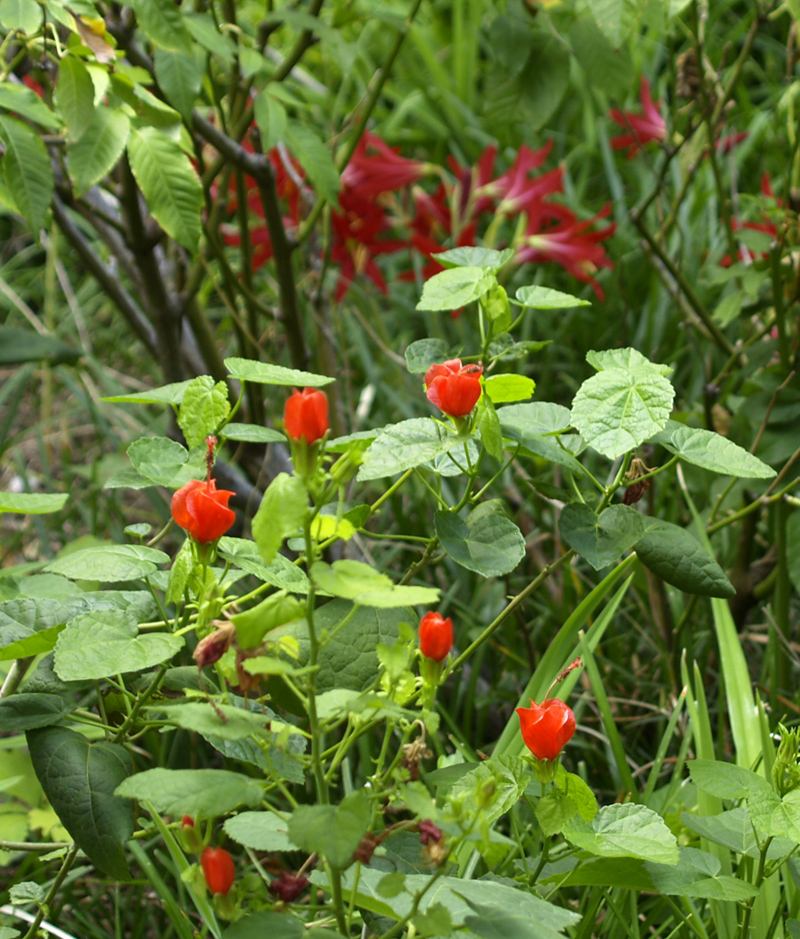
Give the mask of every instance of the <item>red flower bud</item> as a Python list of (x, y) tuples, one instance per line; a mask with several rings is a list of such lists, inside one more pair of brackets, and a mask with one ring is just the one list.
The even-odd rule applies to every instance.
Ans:
[(171, 510), (173, 518), (178, 525), (183, 528), (199, 543), (205, 544), (216, 540), (227, 532), (235, 521), (235, 513), (226, 505), (234, 492), (225, 490), (217, 490), (215, 478), (206, 481), (192, 480), (176, 491), (172, 499)]
[(195, 823), (192, 817), (187, 815), (183, 815), (181, 823), (182, 827), (194, 827)]
[(554, 760), (561, 752), (566, 743), (571, 739), (575, 731), (576, 725), (574, 714), (567, 704), (558, 699), (549, 699), (538, 705), (531, 699), (531, 708), (517, 708), (516, 712), (520, 718), (521, 731), (524, 742), (534, 756), (541, 760)]
[(307, 444), (311, 445), (323, 437), (329, 429), (328, 418), (328, 401), (325, 393), (317, 389), (306, 388), (301, 392), (294, 388), (291, 398), (287, 399), (284, 412), (284, 423), (286, 432), (293, 441), (305, 440)]
[(437, 612), (430, 612), (421, 619), (419, 626), (419, 646), (423, 655), (438, 662), (442, 661), (449, 653), (453, 643), (453, 631), (452, 622), (449, 617), (445, 619)]
[(232, 857), (228, 851), (222, 848), (206, 847), (201, 856), (200, 861), (207, 885), (213, 894), (228, 894), (235, 880), (235, 869)]
[(470, 365), (463, 367), (459, 358), (430, 366), (425, 376), (426, 393), (429, 400), (444, 413), (455, 418), (465, 417), (473, 410), (481, 394), (480, 377), (483, 371), (482, 365)]

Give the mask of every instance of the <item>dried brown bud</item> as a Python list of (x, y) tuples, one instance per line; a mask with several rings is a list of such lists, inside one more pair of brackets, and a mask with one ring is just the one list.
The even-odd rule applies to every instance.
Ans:
[(650, 487), (649, 479), (634, 483), (626, 488), (622, 500), (622, 504), (629, 506), (634, 504), (641, 500), (645, 493)]
[(213, 632), (199, 641), (193, 653), (193, 657), (197, 662), (199, 670), (218, 661), (230, 647), (236, 635), (236, 630), (233, 624), (226, 621)]
[(431, 820), (421, 820), (418, 825), (418, 829), (421, 843), (426, 847), (433, 842), (440, 842), (443, 838), (443, 832)]
[(364, 864), (369, 864), (376, 848), (381, 840), (371, 833), (367, 833), (362, 838), (357, 849), (353, 855), (353, 860), (358, 861)]
[(280, 875), (271, 881), (268, 887), (270, 893), (278, 899), (286, 903), (291, 903), (299, 897), (310, 883), (307, 877), (291, 875), (288, 871), (282, 871)]

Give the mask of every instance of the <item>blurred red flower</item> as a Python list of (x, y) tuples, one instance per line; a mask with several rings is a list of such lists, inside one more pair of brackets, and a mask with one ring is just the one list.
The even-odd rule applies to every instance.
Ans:
[(613, 149), (628, 149), (627, 158), (632, 158), (642, 146), (652, 141), (663, 141), (666, 137), (667, 131), (666, 124), (659, 111), (659, 101), (653, 102), (647, 77), (642, 76), (640, 86), (640, 98), (643, 114), (615, 109), (611, 109), (609, 115), (615, 122), (627, 130), (627, 133), (611, 138), (610, 144)]

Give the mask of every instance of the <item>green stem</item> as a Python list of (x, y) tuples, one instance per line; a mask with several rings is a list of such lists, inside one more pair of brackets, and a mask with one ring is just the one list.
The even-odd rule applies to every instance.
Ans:
[(452, 664), (447, 671), (451, 673), (461, 666), (484, 641), (512, 614), (517, 607), (553, 573), (570, 561), (575, 554), (574, 549), (570, 549), (557, 560), (551, 564), (544, 567), (533, 581), (524, 588), (498, 615)]
[(72, 844), (63, 861), (60, 869), (45, 899), (38, 909), (36, 916), (23, 939), (35, 939), (38, 932), (39, 927), (44, 919), (47, 910), (51, 905), (74, 862), (79, 849), (77, 844)]
[[(758, 867), (753, 886), (759, 890), (764, 880), (765, 867), (768, 849), (772, 839), (770, 835), (761, 847)], [(755, 899), (751, 897), (745, 904), (745, 909), (739, 933), (739, 939), (747, 939), (749, 932), (749, 926)]]

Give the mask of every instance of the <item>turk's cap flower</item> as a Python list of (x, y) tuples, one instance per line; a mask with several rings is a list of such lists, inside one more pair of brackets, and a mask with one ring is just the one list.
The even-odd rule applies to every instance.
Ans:
[(235, 513), (228, 506), (228, 501), (235, 493), (231, 491), (216, 489), (216, 479), (210, 478), (206, 480), (191, 480), (173, 494), (171, 506), (171, 513), (175, 522), (200, 544), (204, 544), (215, 541), (227, 532), (235, 521)]
[(481, 394), (480, 378), (483, 371), (482, 365), (478, 364), (463, 366), (460, 358), (432, 365), (428, 370), (425, 376), (426, 394), (429, 400), (444, 413), (454, 418), (461, 418), (471, 413)]
[(441, 662), (450, 652), (453, 642), (453, 629), (451, 617), (444, 618), (437, 612), (428, 612), (421, 620), (419, 626), (419, 645), (422, 655), (437, 662)]
[(328, 416), (328, 399), (324, 392), (318, 389), (304, 388), (302, 392), (294, 389), (292, 394), (286, 401), (284, 412), (284, 423), (286, 432), (292, 441), (304, 440), (310, 446), (325, 436), (329, 429)]
[(207, 885), (213, 894), (227, 894), (233, 885), (235, 878), (235, 868), (233, 859), (229, 852), (223, 848), (213, 848), (209, 846), (205, 848), (201, 855), (200, 862)]
[(555, 698), (546, 700), (540, 705), (532, 700), (529, 708), (517, 708), (516, 712), (520, 718), (521, 733), (526, 746), (538, 760), (555, 760), (574, 734), (576, 726), (574, 714), (567, 704), (559, 699)]

